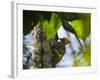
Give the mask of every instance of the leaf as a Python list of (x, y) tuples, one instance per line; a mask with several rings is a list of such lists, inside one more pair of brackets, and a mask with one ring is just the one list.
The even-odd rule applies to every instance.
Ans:
[(87, 44), (86, 49), (83, 56), (84, 56), (85, 59), (90, 66), (91, 64), (91, 47), (92, 46), (88, 45)]
[(78, 66), (76, 67), (83, 66), (90, 66), (91, 64), (91, 58), (90, 45), (86, 45), (85, 50), (85, 51), (81, 53), (76, 55), (75, 57), (74, 55), (74, 62), (73, 66)]
[(84, 37), (83, 25), (83, 21), (81, 20), (76, 20), (72, 21), (72, 26), (75, 30), (79, 38), (83, 39)]
[(84, 41), (85, 39), (90, 33), (91, 28), (90, 30), (91, 24), (91, 22), (90, 17), (91, 19), (91, 14), (85, 13), (81, 13), (83, 14), (77, 14), (78, 18), (79, 19), (74, 19), (72, 22), (72, 26), (75, 30), (79, 38), (83, 39)]
[(57, 17), (56, 13), (52, 13), (50, 20), (50, 21), (45, 20), (43, 23), (43, 26), (47, 36), (47, 39), (53, 38), (55, 34), (56, 34), (59, 27), (60, 27), (61, 23), (60, 19), (58, 18)]

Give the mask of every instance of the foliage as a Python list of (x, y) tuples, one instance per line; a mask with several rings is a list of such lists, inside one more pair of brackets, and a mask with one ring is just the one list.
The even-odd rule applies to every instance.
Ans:
[(72, 22), (72, 26), (77, 33), (78, 37), (83, 38), (84, 38), (84, 34), (82, 33), (84, 33), (83, 28), (83, 21), (81, 20), (75, 20), (73, 21)]
[(76, 31), (78, 35), (78, 37), (84, 40), (85, 40), (85, 38), (89, 35), (90, 31), (90, 22), (91, 24), (90, 19), (90, 14), (78, 14), (78, 19), (73, 20), (72, 22), (72, 26)]
[(47, 39), (53, 38), (55, 34), (56, 34), (58, 29), (61, 25), (61, 21), (60, 20), (54, 12), (51, 16), (50, 21), (45, 20), (43, 23), (43, 26), (45, 30), (47, 37)]
[(83, 66), (87, 66), (85, 65), (90, 66), (91, 64), (91, 53), (90, 55), (91, 51), (90, 53), (91, 49), (91, 46), (90, 45), (86, 45), (85, 50), (85, 51), (80, 50), (80, 52), (74, 55), (74, 62), (73, 66), (78, 66), (76, 67)]
[(92, 46), (88, 45), (87, 44), (86, 49), (83, 56), (88, 63), (90, 66), (91, 64), (91, 53), (90, 55), (91, 51), (91, 47)]

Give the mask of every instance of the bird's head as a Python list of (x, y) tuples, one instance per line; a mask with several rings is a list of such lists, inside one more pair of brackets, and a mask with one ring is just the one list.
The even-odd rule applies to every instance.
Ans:
[(63, 44), (64, 45), (66, 45), (70, 43), (70, 41), (66, 38), (59, 38), (58, 41), (59, 42)]

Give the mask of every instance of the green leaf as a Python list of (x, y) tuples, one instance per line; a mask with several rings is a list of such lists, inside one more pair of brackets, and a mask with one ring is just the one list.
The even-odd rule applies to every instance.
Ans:
[(72, 21), (72, 26), (75, 30), (79, 38), (84, 39), (84, 35), (83, 26), (83, 21), (81, 20), (76, 20)]
[[(90, 45), (86, 45), (84, 53), (82, 50), (82, 53), (78, 54), (75, 56), (74, 57), (74, 62), (73, 66), (78, 66), (76, 67), (83, 66), (90, 66), (91, 64), (91, 54), (90, 50), (91, 52), (90, 48), (91, 49)], [(81, 56), (81, 57), (80, 58), (80, 56)]]
[(88, 45), (87, 44), (86, 49), (84, 53), (84, 57), (88, 64), (91, 65), (91, 47), (92, 46)]
[(53, 37), (54, 37), (54, 36), (57, 32), (58, 28), (60, 27), (61, 23), (60, 19), (57, 17), (56, 13), (52, 13), (50, 20), (50, 21), (45, 20), (43, 23), (43, 26), (47, 36), (47, 39), (49, 39)]
[(85, 39), (90, 33), (91, 27), (90, 29), (91, 25), (91, 14), (85, 13), (81, 13), (83, 14), (77, 14), (77, 16), (78, 18), (73, 20), (72, 23), (72, 25), (76, 32), (79, 38), (83, 39), (84, 41)]

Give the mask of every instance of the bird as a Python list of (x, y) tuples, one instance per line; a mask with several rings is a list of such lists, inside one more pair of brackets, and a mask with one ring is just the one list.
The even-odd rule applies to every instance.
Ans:
[(70, 41), (68, 39), (63, 37), (64, 38), (59, 38), (57, 33), (54, 37), (55, 38), (50, 39), (49, 43), (51, 51), (52, 51), (52, 67), (55, 68), (57, 63), (61, 60), (66, 50), (65, 44), (66, 45), (70, 43)]
[(63, 38), (58, 37), (58, 33), (55, 34), (52, 38), (48, 39), (47, 40), (47, 36), (44, 27), (43, 29), (43, 25), (41, 25), (38, 23), (35, 27), (34, 25), (33, 32), (33, 41), (37, 42), (34, 44), (36, 45), (33, 45), (36, 49), (33, 54), (35, 54), (35, 57), (33, 61), (34, 65), (33, 64), (34, 68), (55, 68), (57, 63), (61, 60), (66, 50), (65, 44), (66, 45), (70, 43), (69, 39), (65, 38), (67, 37), (61, 37)]
[(32, 53), (36, 55), (35, 56), (33, 63), (34, 63), (34, 68), (55, 68), (57, 63), (61, 60), (65, 52), (65, 45), (71, 42), (66, 38), (59, 38), (57, 32), (55, 36), (54, 34), (54, 37), (48, 40), (47, 39), (47, 35), (45, 34), (45, 30), (44, 29), (41, 25), (37, 25), (36, 27), (35, 25), (33, 32), (35, 34), (33, 34), (35, 41), (36, 39), (36, 45), (35, 43), (36, 46), (35, 47), (36, 49), (34, 53)]
[(66, 19), (64, 19), (62, 23), (63, 28), (67, 31), (73, 33), (77, 39), (80, 45), (81, 48), (82, 46), (82, 45), (80, 41), (76, 32), (71, 25), (70, 25), (68, 20)]

